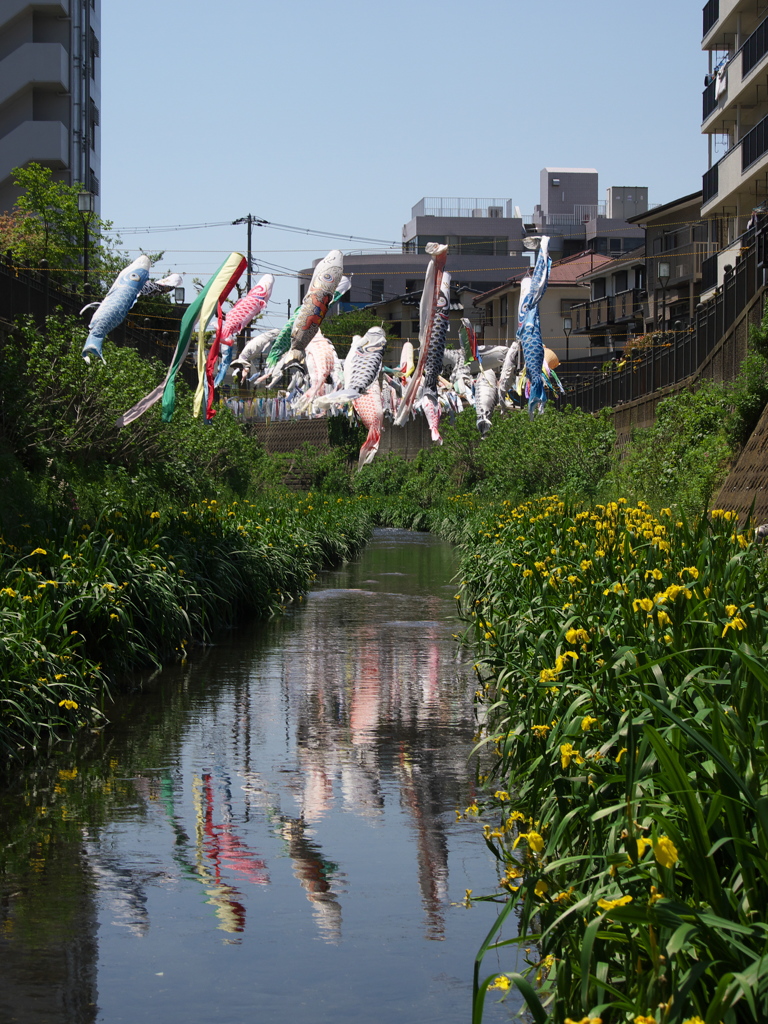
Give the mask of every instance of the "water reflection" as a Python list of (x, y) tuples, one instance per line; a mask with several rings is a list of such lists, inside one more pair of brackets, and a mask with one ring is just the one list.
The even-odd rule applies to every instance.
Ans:
[[(24, 1011), (24, 992), (44, 983), (23, 972), (48, 949), (50, 959), (72, 962), (73, 928), (91, 937), (79, 950), (82, 962), (70, 978), (88, 979), (77, 1010), (50, 1012), (50, 1021), (77, 1024), (103, 1023), (221, 1019), (221, 1006), (233, 1024), (252, 1020), (255, 999), (266, 1020), (351, 1021), (378, 991), (383, 1020), (466, 1020), (472, 956), (490, 923), (486, 908), (458, 909), (466, 888), (491, 889), (496, 873), (474, 824), (456, 821), (454, 810), (472, 802), (467, 757), (473, 726), (467, 666), (455, 659), (451, 550), (429, 538), (382, 530), (361, 562), (324, 576), (315, 592), (285, 616), (209, 651), (194, 663), (162, 674), (157, 691), (123, 707), (123, 719), (84, 750), (28, 775), (0, 799), (0, 822), (9, 838), (0, 857), (0, 951), (15, 983), (0, 996), (0, 1013), (25, 1024), (42, 1019)], [(71, 896), (55, 911), (46, 902), (46, 880)]]

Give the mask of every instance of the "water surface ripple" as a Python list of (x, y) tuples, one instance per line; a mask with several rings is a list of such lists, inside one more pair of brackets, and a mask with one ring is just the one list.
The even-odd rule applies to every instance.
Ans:
[[(150, 691), (121, 704), (116, 724), (81, 749), (58, 752), (53, 765), (22, 772), (0, 799), (0, 1019), (17, 1024), (253, 1024), (317, 1024), (469, 1021), (472, 957), (496, 915), (493, 906), (461, 907), (466, 889), (491, 891), (497, 872), (476, 823), (456, 818), (474, 797), (467, 759), (473, 743), (472, 668), (455, 647), (454, 553), (436, 538), (397, 530), (379, 530), (359, 561), (323, 575), (307, 598), (270, 623), (242, 626), (231, 638), (157, 677)], [(515, 1006), (490, 1005), (485, 1021), (507, 1020)]]

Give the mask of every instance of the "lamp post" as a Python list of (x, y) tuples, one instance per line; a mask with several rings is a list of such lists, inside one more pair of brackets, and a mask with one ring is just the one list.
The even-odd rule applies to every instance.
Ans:
[(657, 275), (657, 279), (662, 291), (661, 322), (661, 331), (665, 334), (666, 328), (666, 291), (670, 276), (670, 264), (665, 261), (658, 264)]
[(87, 191), (79, 192), (77, 197), (78, 211), (83, 221), (83, 295), (87, 297), (89, 290), (89, 222), (95, 211), (95, 195)]
[(184, 286), (178, 286), (174, 288), (174, 298), (175, 304), (179, 305), (183, 305), (185, 301), (185, 290)]
[(563, 318), (563, 330), (566, 340), (566, 354), (565, 361), (567, 365), (569, 361), (569, 339), (572, 329), (572, 318), (569, 316)]
[[(572, 319), (569, 315), (563, 318), (563, 332), (566, 339), (565, 370), (569, 371), (569, 340), (572, 329)], [(563, 384), (566, 385), (565, 376), (565, 371), (563, 374), (564, 379)]]
[[(661, 321), (661, 328), (662, 338), (665, 339), (666, 327), (666, 290), (670, 276), (670, 264), (665, 261), (658, 263), (657, 272), (657, 280), (662, 290)], [(654, 343), (652, 347), (652, 390), (656, 389), (656, 374), (655, 370), (656, 356), (656, 347)], [(658, 332), (658, 317), (656, 317), (657, 322), (656, 327)]]

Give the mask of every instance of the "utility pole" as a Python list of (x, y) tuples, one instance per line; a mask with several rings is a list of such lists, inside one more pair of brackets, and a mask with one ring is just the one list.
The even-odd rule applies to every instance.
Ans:
[[(247, 260), (246, 295), (250, 292), (252, 285), (252, 229), (254, 224), (261, 226), (267, 223), (266, 221), (255, 217), (250, 213), (246, 217), (242, 217), (232, 221), (232, 225), (247, 224)], [(245, 341), (249, 341), (251, 334), (251, 330), (249, 326), (245, 331)]]

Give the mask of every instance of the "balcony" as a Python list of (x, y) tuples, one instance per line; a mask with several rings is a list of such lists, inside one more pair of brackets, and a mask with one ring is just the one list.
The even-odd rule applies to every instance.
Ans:
[(613, 297), (614, 305), (614, 322), (617, 323), (627, 320), (632, 320), (642, 315), (642, 305), (646, 292), (640, 289), (630, 289), (618, 293)]
[(54, 168), (67, 168), (69, 159), (69, 135), (64, 125), (57, 121), (25, 121), (0, 140), (0, 168), (11, 168), (23, 165), (27, 161), (34, 161), (47, 164)]
[(748, 38), (741, 48), (742, 61), (741, 74), (743, 80), (768, 52), (768, 20), (766, 18)]
[(716, 96), (716, 82), (713, 78), (705, 88), (702, 95), (702, 123), (705, 122), (710, 115), (716, 108), (718, 104)]
[(768, 115), (745, 135), (740, 143), (742, 154), (741, 168), (743, 172), (757, 161), (768, 151)]
[(727, 63), (718, 65), (725, 75), (725, 87), (717, 97), (717, 83), (714, 79), (706, 85), (702, 95), (702, 129), (707, 133), (727, 133), (734, 120), (734, 111), (737, 105), (747, 108), (759, 107), (764, 101), (764, 74), (768, 60), (768, 18), (764, 18), (747, 37), (740, 48), (726, 58)]
[(0, 106), (7, 104), (18, 94), (32, 88), (67, 92), (69, 88), (69, 73), (67, 53), (59, 43), (23, 43), (0, 62)]
[(703, 195), (702, 202), (705, 204), (717, 195), (719, 190), (719, 162), (711, 167), (703, 176)]
[(708, 0), (703, 9), (703, 25), (702, 38), (706, 37), (709, 32), (719, 19), (719, 0)]
[(605, 296), (604, 297), (575, 305), (571, 307), (571, 315), (574, 321), (574, 334), (582, 333), (591, 331), (614, 323), (615, 319), (615, 303), (617, 296)]

